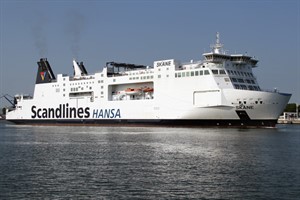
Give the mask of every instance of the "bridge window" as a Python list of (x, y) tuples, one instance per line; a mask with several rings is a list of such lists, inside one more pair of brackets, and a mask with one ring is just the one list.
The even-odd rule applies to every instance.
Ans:
[(240, 89), (240, 86), (236, 84), (234, 85), (236, 89)]
[(218, 70), (212, 70), (212, 73), (216, 75), (218, 74)]
[(242, 89), (247, 90), (247, 87), (244, 85), (240, 85)]
[(219, 74), (223, 74), (222, 75), (226, 74), (225, 70), (219, 70)]
[(225, 82), (230, 82), (230, 79), (228, 78), (224, 78)]

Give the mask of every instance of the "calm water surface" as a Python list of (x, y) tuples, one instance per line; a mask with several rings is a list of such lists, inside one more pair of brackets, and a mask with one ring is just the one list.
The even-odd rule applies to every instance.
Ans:
[(275, 129), (206, 129), (192, 128), (90, 127), (55, 127), (21, 126), (7, 125), (0, 123), (0, 199), (300, 199), (300, 126), (292, 125), (282, 125)]

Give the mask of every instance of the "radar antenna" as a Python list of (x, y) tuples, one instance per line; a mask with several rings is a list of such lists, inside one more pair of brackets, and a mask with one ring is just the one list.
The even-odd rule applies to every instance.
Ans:
[(220, 54), (221, 53), (220, 49), (221, 50), (223, 46), (224, 45), (220, 43), (220, 35), (218, 31), (216, 34), (216, 42), (213, 46), (212, 44), (211, 47), (213, 51), (213, 53), (217, 53)]

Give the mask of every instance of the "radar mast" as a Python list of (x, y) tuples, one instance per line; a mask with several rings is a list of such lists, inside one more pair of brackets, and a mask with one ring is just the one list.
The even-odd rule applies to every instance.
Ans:
[(223, 51), (221, 52), (223, 46), (224, 45), (220, 43), (220, 35), (218, 31), (216, 34), (216, 42), (213, 46), (212, 44), (211, 46), (213, 53), (219, 54), (224, 52)]

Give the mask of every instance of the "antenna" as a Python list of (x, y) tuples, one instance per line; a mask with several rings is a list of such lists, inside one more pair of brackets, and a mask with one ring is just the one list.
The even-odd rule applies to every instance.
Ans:
[(216, 34), (216, 44), (220, 44), (220, 40), (219, 33), (218, 31)]
[(223, 46), (224, 45), (220, 43), (220, 36), (219, 32), (216, 32), (216, 42), (213, 46), (212, 44), (211, 47), (213, 51), (213, 53), (219, 53), (217, 54), (221, 53), (220, 50), (221, 50)]

